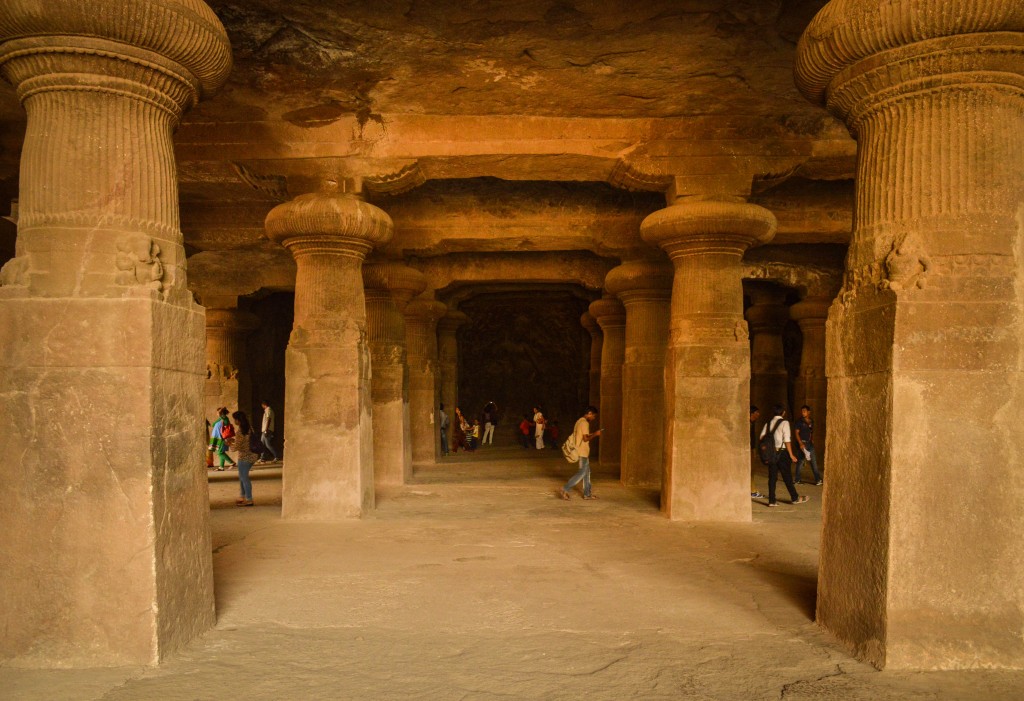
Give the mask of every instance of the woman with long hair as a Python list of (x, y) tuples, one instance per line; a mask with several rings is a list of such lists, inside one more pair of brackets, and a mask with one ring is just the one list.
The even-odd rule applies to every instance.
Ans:
[(468, 450), (467, 441), (467, 432), (469, 425), (462, 413), (459, 407), (455, 406), (455, 418), (453, 432), (453, 441), (452, 452), (457, 453), (460, 446), (464, 451)]
[(237, 452), (238, 456), (237, 462), (240, 485), (240, 496), (236, 501), (236, 506), (253, 506), (252, 487), (249, 475), (251, 469), (259, 456), (251, 447), (252, 437), (252, 427), (245, 413), (241, 411), (235, 411), (232, 416), (238, 428), (231, 440), (231, 448)]

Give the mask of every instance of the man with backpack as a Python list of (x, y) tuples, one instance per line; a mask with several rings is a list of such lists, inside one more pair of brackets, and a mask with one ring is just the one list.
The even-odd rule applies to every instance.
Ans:
[(594, 406), (588, 406), (584, 414), (575, 424), (571, 439), (578, 455), (579, 469), (559, 491), (559, 496), (565, 500), (570, 500), (570, 490), (582, 480), (583, 484), (583, 498), (589, 500), (598, 498), (592, 494), (591, 487), (589, 456), (590, 452), (590, 441), (600, 436), (602, 430), (590, 433), (590, 422), (596, 418), (598, 411)]
[(809, 501), (808, 496), (799, 496), (794, 486), (791, 470), (791, 464), (797, 461), (792, 446), (792, 436), (789, 421), (785, 420), (786, 409), (780, 404), (776, 404), (773, 409), (773, 418), (765, 424), (761, 432), (758, 447), (759, 456), (769, 469), (769, 482), (768, 507), (776, 507), (776, 484), (780, 471), (793, 504), (800, 504)]

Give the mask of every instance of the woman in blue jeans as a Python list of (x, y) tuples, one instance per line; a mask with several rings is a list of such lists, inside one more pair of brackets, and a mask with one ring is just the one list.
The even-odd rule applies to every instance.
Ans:
[(251, 447), (252, 427), (245, 413), (241, 411), (237, 411), (231, 414), (237, 427), (235, 435), (231, 440), (231, 446), (238, 454), (237, 464), (240, 483), (240, 496), (236, 501), (236, 506), (253, 506), (252, 487), (249, 472), (259, 456)]

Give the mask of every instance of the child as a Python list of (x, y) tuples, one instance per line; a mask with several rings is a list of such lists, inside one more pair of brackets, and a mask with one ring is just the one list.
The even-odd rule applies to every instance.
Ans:
[(472, 426), (467, 436), (468, 451), (474, 451), (479, 444), (480, 436), (480, 423), (478, 419), (473, 419)]
[(530, 446), (530, 435), (532, 424), (527, 414), (523, 414), (523, 419), (519, 426), (521, 447), (527, 450)]

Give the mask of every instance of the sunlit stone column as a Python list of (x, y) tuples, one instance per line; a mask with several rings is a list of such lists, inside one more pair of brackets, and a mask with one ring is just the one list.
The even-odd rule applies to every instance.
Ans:
[(622, 303), (612, 296), (606, 295), (590, 304), (589, 313), (601, 327), (603, 339), (601, 361), (601, 399), (598, 423), (602, 431), (599, 441), (601, 451), (600, 460), (602, 466), (609, 466), (618, 471), (621, 463), (622, 429), (622, 377), (625, 354), (625, 336), (626, 314)]
[(205, 317), (206, 323), (206, 359), (207, 377), (205, 385), (205, 417), (212, 422), (216, 420), (219, 407), (227, 407), (231, 412), (240, 409), (252, 417), (252, 384), (246, 356), (246, 341), (248, 334), (259, 326), (259, 319), (254, 314), (234, 308), (207, 308)]
[[(437, 323), (444, 316), (447, 306), (432, 299), (420, 297), (411, 301), (405, 310), (409, 375), (409, 393), (413, 465), (434, 463), (439, 452), (440, 436), (437, 423), (439, 399)], [(454, 408), (445, 406), (449, 417), (453, 417)]]
[(763, 422), (772, 416), (772, 408), (776, 403), (788, 407), (788, 374), (785, 364), (783, 336), (789, 317), (789, 310), (785, 303), (785, 291), (776, 285), (760, 282), (748, 282), (745, 287), (753, 303), (745, 313), (751, 339), (751, 356), (750, 403), (758, 406)]
[(790, 307), (790, 317), (797, 322), (801, 330), (803, 338), (799, 373), (796, 379), (794, 390), (795, 402), (793, 409), (795, 417), (799, 417), (800, 407), (805, 404), (812, 408), (814, 423), (814, 441), (819, 467), (824, 468), (824, 451), (827, 433), (827, 380), (825, 370), (826, 357), (825, 350), (826, 333), (825, 329), (830, 299), (818, 297), (807, 297)]
[[(437, 325), (440, 383), (440, 402), (444, 403), (448, 414), (452, 416), (455, 408), (458, 403), (458, 355), (457, 330), (471, 320), (465, 313), (450, 307), (447, 312), (440, 320)], [(467, 409), (463, 408), (465, 414)]]
[(383, 260), (365, 263), (362, 268), (367, 316), (367, 334), (372, 360), (371, 393), (373, 410), (374, 485), (378, 487), (404, 484), (412, 475), (412, 445), (409, 410), (409, 374), (407, 362), (405, 321), (403, 311), (410, 300), (425, 289), (426, 281), (422, 273), (397, 261)]
[(15, 87), (28, 116), (21, 160), (17, 254), (0, 272), (0, 337), (13, 341), (0, 344), (0, 464), (4, 486), (0, 493), (0, 657), (35, 666), (101, 666), (151, 664), (214, 624), (214, 608), (206, 478), (202, 465), (203, 315), (186, 286), (172, 134), (183, 113), (225, 81), (231, 62), (227, 36), (214, 14), (201, 2), (6, 0), (0, 4), (0, 74)]
[(1024, 7), (1016, 0), (962, 0), (942, 4), (895, 0), (886, 3), (832, 2), (810, 24), (798, 47), (797, 82), (803, 93), (844, 120), (858, 142), (854, 226), (843, 290), (831, 308), (827, 328), (829, 395), (829, 464), (820, 559), (817, 620), (865, 660), (889, 668), (1020, 667), (1024, 665), (1024, 547), (1024, 425), (1021, 421), (1024, 331)]
[(600, 406), (601, 361), (603, 346), (603, 337), (597, 322), (589, 312), (584, 312), (580, 319), (581, 324), (589, 333), (591, 340), (589, 355), (589, 403), (594, 406)]
[(353, 194), (341, 192), (338, 183), (328, 180), (320, 191), (303, 195), (274, 208), (266, 218), (267, 235), (291, 251), (297, 265), (294, 323), (286, 353), (285, 434), (285, 460), (283, 472), (282, 517), (303, 520), (334, 520), (357, 517), (374, 506), (373, 473), (373, 440), (371, 423), (370, 356), (367, 341), (366, 313), (361, 264), (373, 247), (389, 241), (393, 227), (387, 214)]
[(688, 520), (749, 521), (750, 517), (750, 460), (748, 411), (750, 370), (747, 328), (743, 315), (741, 258), (748, 247), (771, 240), (777, 223), (770, 211), (736, 197), (716, 198), (680, 197), (670, 206), (648, 216), (641, 225), (642, 238), (665, 249), (675, 265), (671, 309), (670, 336), (666, 359), (666, 421), (662, 508), (671, 519)]
[(664, 364), (668, 339), (673, 269), (669, 263), (639, 260), (625, 263), (611, 270), (605, 280), (605, 288), (620, 299), (624, 306), (626, 315), (624, 362), (622, 368), (622, 411), (621, 480), (624, 485), (660, 488), (662, 484), (663, 456), (662, 438), (664, 427)]

